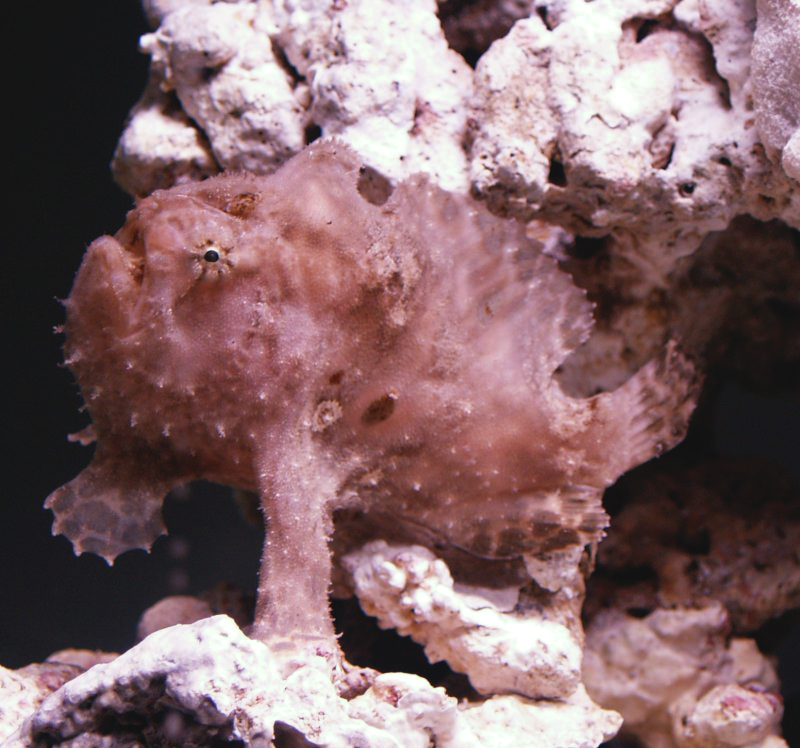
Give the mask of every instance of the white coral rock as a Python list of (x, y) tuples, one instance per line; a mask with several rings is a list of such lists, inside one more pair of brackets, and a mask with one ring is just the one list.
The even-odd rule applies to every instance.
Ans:
[(673, 731), (681, 748), (716, 748), (722, 746), (758, 746), (777, 732), (783, 711), (780, 699), (772, 693), (755, 691), (736, 684), (721, 684), (712, 688), (693, 704), (686, 704), (686, 709), (673, 708)]
[(446, 660), (453, 669), (467, 674), (473, 686), (483, 693), (517, 693), (532, 698), (565, 698), (575, 691), (580, 681), (581, 647), (565, 625), (531, 614), (517, 614), (509, 610), (508, 600), (516, 590), (498, 591), (455, 586), (446, 565), (425, 548), (418, 546), (391, 547), (382, 541), (375, 541), (344, 557), (343, 564), (352, 576), (354, 589), (365, 611), (377, 617), (383, 627), (392, 627), (422, 644), (430, 661)]
[(478, 745), (483, 747), (505, 748), (592, 748), (612, 738), (618, 731), (622, 722), (621, 717), (614, 711), (600, 709), (586, 694), (582, 685), (566, 701), (541, 701), (534, 704), (518, 696), (496, 696), (479, 706), (465, 710), (464, 719), (478, 737)]
[(789, 145), (790, 150), (789, 157), (784, 156), (784, 171), (798, 181), (797, 158), (797, 142), (800, 137), (800, 34), (800, 4), (794, 0), (757, 0), (758, 21), (753, 44), (753, 94), (757, 127), (763, 144), (774, 157)]
[[(653, 254), (668, 250), (676, 232), (699, 232), (686, 246), (695, 245), (701, 233), (725, 226), (737, 213), (750, 211), (762, 218), (781, 217), (796, 226), (800, 218), (797, 191), (768, 161), (759, 145), (748, 103), (752, 30), (755, 12), (750, 3), (736, 4), (734, 13), (722, 2), (571, 2), (546, 4), (558, 10), (549, 29), (537, 15), (518, 22), (506, 37), (495, 42), (478, 62), (472, 111), (473, 137), (471, 169), (475, 188), (498, 207), (525, 219), (542, 214), (581, 234), (648, 226), (648, 233), (659, 237), (638, 254)], [(771, 65), (770, 80), (778, 80), (777, 64)], [(710, 55), (706, 40), (710, 41), (717, 58)], [(668, 20), (673, 7), (676, 24)]]
[(309, 80), (311, 96), (311, 117), (325, 135), (336, 135), (355, 149), (367, 164), (395, 181), (420, 172), (429, 174), (440, 187), (456, 191), (467, 191), (466, 159), (461, 144), (467, 114), (466, 103), (471, 93), (472, 74), (462, 57), (448, 47), (438, 20), (435, 0), (418, 0), (412, 3), (398, 3), (387, 0), (353, 0), (334, 4), (327, 0), (275, 1), (278, 39), (292, 65)]
[(33, 678), (0, 666), (0, 741), (9, 738), (19, 727), (47, 692), (35, 683)]
[[(65, 740), (99, 733), (102, 722), (112, 722), (124, 713), (148, 713), (157, 707), (176, 716), (169, 728), (177, 742), (191, 742), (192, 726), (199, 726), (201, 736), (217, 735), (242, 739), (249, 745), (270, 745), (277, 720), (312, 739), (341, 748), (358, 744), (387, 748), (415, 745), (411, 721), (407, 733), (396, 739), (361, 720), (349, 717), (346, 702), (339, 698), (325, 663), (310, 653), (303, 658), (272, 653), (263, 643), (247, 638), (227, 616), (216, 616), (188, 625), (181, 624), (158, 631), (109, 664), (98, 665), (64, 685), (41, 704), (17, 737), (21, 744), (42, 734)], [(442, 711), (441, 698), (428, 700), (432, 709)]]
[(717, 603), (701, 609), (678, 608), (658, 610), (641, 619), (613, 610), (597, 615), (587, 629), (583, 673), (588, 692), (600, 705), (618, 710), (625, 718), (625, 729), (654, 748), (731, 748), (740, 746), (783, 745), (777, 735), (781, 712), (777, 677), (771, 663), (760, 653), (752, 640), (737, 638), (727, 642), (728, 618), (724, 608)]
[[(473, 74), (461, 56), (449, 48), (439, 24), (435, 0), (420, 0), (411, 4), (372, 0), (284, 2), (232, 2), (211, 4), (189, 0), (149, 2), (148, 17), (160, 26), (142, 39), (142, 49), (151, 56), (153, 81), (165, 91), (175, 91), (184, 112), (209, 144), (219, 168), (267, 173), (302, 148), (317, 127), (325, 135), (336, 135), (360, 153), (365, 163), (389, 178), (399, 180), (419, 172), (430, 174), (441, 187), (464, 192), (468, 189), (466, 157), (462, 145)], [(178, 164), (196, 159), (189, 131), (180, 134), (165, 101), (156, 106), (147, 95), (133, 112), (116, 158), (116, 170), (124, 187), (140, 194), (143, 187), (154, 183), (164, 163), (148, 161), (148, 152), (171, 149)]]
[[(101, 745), (109, 724), (117, 724), (120, 741), (127, 729), (134, 740), (138, 715), (153, 725), (156, 736), (180, 745), (217, 736), (223, 740), (238, 739), (250, 746), (269, 746), (278, 730), (332, 748), (426, 748), (433, 744), (447, 748), (480, 748), (487, 745), (520, 748), (593, 748), (616, 733), (621, 719), (614, 713), (597, 708), (580, 689), (567, 702), (533, 702), (517, 697), (496, 697), (483, 703), (458, 705), (456, 700), (418, 676), (401, 673), (379, 674), (366, 692), (348, 701), (339, 698), (326, 663), (312, 652), (288, 654), (246, 637), (227, 616), (216, 616), (190, 624), (180, 624), (156, 632), (114, 661), (98, 665), (69, 681), (35, 708), (34, 703), (13, 705), (11, 729), (19, 722), (18, 711), (34, 710), (3, 746), (21, 748), (43, 739)], [(26, 685), (9, 685), (25, 695)], [(151, 720), (156, 711), (164, 719)]]
[(115, 180), (129, 193), (139, 196), (147, 195), (159, 188), (166, 188), (185, 181), (195, 181), (216, 173), (219, 169), (208, 143), (200, 129), (192, 122), (182, 109), (174, 105), (169, 96), (156, 85), (151, 84), (140, 102), (135, 106), (129, 123), (119, 140), (112, 165)]
[[(306, 121), (303, 103), (305, 87), (295, 85), (290, 74), (276, 57), (270, 44), (270, 35), (276, 32), (268, 4), (238, 3), (219, 3), (212, 5), (189, 4), (167, 13), (157, 31), (142, 38), (141, 46), (152, 58), (153, 75), (164, 91), (174, 91), (185, 112), (202, 131), (209, 142), (215, 158), (221, 169), (269, 172), (303, 147)], [(137, 115), (135, 111), (127, 130), (137, 127)]]

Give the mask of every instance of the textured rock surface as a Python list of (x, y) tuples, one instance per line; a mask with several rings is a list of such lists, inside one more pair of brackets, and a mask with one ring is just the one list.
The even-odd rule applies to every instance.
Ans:
[(616, 387), (662, 347), (665, 334), (680, 340), (683, 348), (708, 372), (736, 377), (755, 386), (771, 389), (793, 385), (800, 362), (800, 266), (797, 253), (798, 233), (778, 221), (765, 223), (740, 215), (725, 230), (708, 234), (695, 252), (677, 261), (665, 284), (643, 291), (638, 270), (619, 254), (619, 242), (612, 236), (594, 240), (579, 239), (561, 248), (562, 264), (595, 305), (595, 327), (591, 339), (567, 359), (560, 372), (562, 385), (572, 393), (589, 393)]
[(563, 748), (586, 748), (599, 745), (616, 734), (621, 723), (619, 715), (615, 711), (599, 709), (586, 694), (581, 685), (576, 692), (563, 701), (543, 701), (532, 703), (516, 696), (497, 696), (474, 708), (468, 708), (463, 712), (464, 720), (473, 730), (477, 738), (476, 748), (492, 745), (514, 747), (519, 746)]
[[(800, 217), (797, 185), (767, 159), (747, 107), (747, 76), (754, 8), (737, 3), (732, 16), (726, 3), (661, 2), (554, 2), (548, 25), (537, 15), (517, 23), (508, 36), (495, 43), (477, 62), (471, 170), (475, 188), (499, 208), (525, 218), (544, 215), (582, 234), (596, 235), (627, 231), (646, 223), (650, 235), (627, 247), (656, 273), (693, 245), (707, 230), (723, 228), (737, 213), (749, 212), (761, 218), (781, 217), (797, 226)], [(765, 63), (764, 75), (774, 82), (786, 75), (782, 62)]]
[(382, 541), (376, 541), (344, 558), (344, 564), (352, 576), (354, 589), (364, 610), (378, 619), (383, 627), (391, 627), (423, 644), (430, 662), (446, 660), (453, 669), (468, 675), (473, 686), (482, 693), (516, 693), (532, 698), (564, 699), (575, 692), (580, 682), (581, 645), (567, 627), (534, 612), (515, 613), (519, 595), (518, 588), (495, 589), (460, 586), (456, 589), (446, 565), (426, 549), (418, 546), (392, 548)]
[[(109, 664), (100, 664), (66, 683), (43, 701), (4, 744), (14, 748), (38, 740), (62, 742), (79, 739), (97, 746), (112, 733), (115, 745), (133, 741), (206, 744), (211, 739), (244, 741), (248, 746), (270, 746), (275, 739), (303, 738), (315, 745), (346, 748), (358, 745), (373, 748), (425, 748), (433, 743), (448, 748), (476, 748), (487, 745), (591, 748), (614, 734), (619, 725), (619, 716), (596, 707), (581, 691), (566, 703), (534, 702), (518, 697), (497, 697), (481, 703), (459, 705), (441, 689), (433, 689), (424, 679), (404, 673), (377, 675), (369, 689), (348, 701), (339, 698), (327, 674), (327, 663), (316, 658), (299, 659), (291, 653), (280, 654), (245, 636), (226, 616), (217, 616), (189, 625), (180, 625), (159, 631)], [(9, 673), (15, 683), (21, 678)]]
[(117, 147), (113, 168), (115, 180), (133, 195), (147, 195), (157, 189), (168, 187), (178, 183), (200, 179), (217, 173), (219, 169), (206, 139), (176, 102), (173, 94), (162, 91), (157, 82), (153, 82), (131, 114), (131, 120), (121, 137)]
[(796, 53), (800, 45), (800, 4), (785, 0), (757, 0), (758, 22), (753, 42), (753, 75), (752, 92), (759, 136), (771, 159), (781, 165), (786, 174), (800, 182), (800, 97), (800, 56)]
[[(153, 61), (153, 82), (163, 90), (174, 91), (183, 110), (208, 141), (219, 167), (269, 171), (303, 145), (310, 128), (337, 135), (357, 150), (366, 163), (394, 181), (422, 170), (447, 189), (467, 189), (469, 183), (497, 209), (529, 219), (535, 215), (559, 222), (580, 235), (624, 234), (647, 224), (649, 237), (626, 237), (624, 251), (655, 279), (679, 256), (692, 250), (705, 231), (723, 228), (736, 214), (748, 212), (763, 220), (779, 217), (796, 226), (800, 220), (796, 157), (798, 111), (797, 6), (787, 0), (735, 2), (687, 0), (570, 1), (440, 4), (441, 26), (433, 0), (422, 0), (401, 8), (392, 2), (262, 2), (252, 3), (150, 3), (149, 16), (159, 29), (142, 42)], [(143, 133), (151, 128), (154, 141), (126, 135), (116, 161), (124, 183), (134, 193), (163, 179), (165, 161), (147, 162), (157, 153), (174, 152), (175, 175), (185, 175), (200, 156), (190, 136), (160, 139), (156, 111), (166, 111), (168, 98), (135, 111), (130, 128)], [(448, 43), (477, 60), (474, 74)], [(140, 128), (136, 120), (148, 111), (152, 124)]]
[[(598, 569), (590, 587), (587, 605), (591, 615), (601, 605), (644, 611), (675, 605), (705, 606), (716, 600), (726, 608), (734, 633), (751, 633), (770, 619), (800, 605), (800, 505), (797, 489), (788, 477), (769, 464), (741, 459), (715, 461), (689, 469), (660, 472), (653, 470), (630, 476), (617, 489), (618, 500), (626, 504), (614, 517), (612, 527), (598, 554)], [(635, 580), (610, 584), (610, 579)]]
[[(296, 89), (268, 43), (269, 35), (276, 32), (267, 4), (245, 3), (219, 3), (214, 5), (191, 4), (166, 15), (156, 32), (142, 39), (142, 48), (151, 56), (154, 75), (162, 91), (174, 93), (186, 115), (201, 128), (220, 167), (227, 170), (271, 171), (303, 146), (304, 115), (300, 100), (304, 94)], [(153, 149), (146, 145), (146, 152), (153, 153)]]
[(752, 687), (743, 687), (736, 684), (716, 685), (692, 705), (681, 703), (673, 710), (674, 731), (679, 745), (689, 748), (708, 746), (760, 746), (764, 748), (776, 747), (786, 743), (775, 735), (782, 712), (781, 698), (774, 693), (762, 692)]
[[(394, 180), (425, 171), (443, 188), (467, 190), (466, 158), (461, 146), (473, 76), (463, 59), (448, 47), (439, 27), (434, 0), (421, 0), (410, 5), (367, 2), (269, 2), (158, 4), (150, 9), (149, 17), (159, 24), (157, 31), (143, 39), (142, 46), (153, 60), (152, 88), (170, 95), (149, 95), (139, 104), (122, 139), (114, 163), (119, 182), (133, 194), (144, 194), (169, 178), (180, 181), (208, 168), (206, 141), (219, 168), (269, 173), (319, 133), (336, 136), (356, 149), (367, 164)], [(160, 155), (172, 151), (174, 164), (165, 164)], [(191, 122), (173, 111), (176, 100)]]
[[(671, 317), (662, 300), (673, 291), (669, 276), (679, 259), (695, 251), (708, 231), (724, 229), (737, 214), (748, 213), (763, 220), (777, 217), (796, 227), (800, 224), (800, 192), (797, 183), (766, 155), (752, 111), (750, 50), (756, 11), (752, 3), (626, 3), (548, 3), (547, 25), (538, 15), (517, 23), (508, 35), (495, 43), (477, 62), (470, 167), (474, 189), (497, 210), (525, 218), (544, 217), (595, 243), (584, 243), (582, 251), (595, 251), (602, 241), (607, 268), (596, 282), (604, 287), (606, 317), (573, 362), (577, 368), (600, 373), (585, 388), (616, 386), (658, 346)], [(774, 83), (787, 79), (786, 64), (777, 57), (763, 65), (763, 75)], [(790, 109), (800, 100), (797, 83), (783, 88)]]
[(651, 748), (753, 746), (786, 746), (776, 735), (782, 711), (777, 679), (772, 664), (760, 654), (752, 639), (726, 639), (729, 622), (724, 608), (719, 604), (701, 608), (659, 609), (640, 619), (615, 610), (597, 614), (587, 629), (583, 672), (588, 691), (593, 698), (623, 714), (625, 732), (638, 738)]
[(471, 71), (460, 55), (449, 49), (437, 17), (435, 0), (424, 0), (403, 4), (365, 0), (342, 2), (282, 0), (274, 3), (278, 42), (292, 66), (309, 81), (309, 116), (325, 135), (336, 135), (356, 150), (366, 163), (394, 181), (420, 172), (429, 174), (435, 183), (448, 190), (467, 190), (466, 159), (461, 145), (472, 83)]
[(0, 741), (10, 740), (12, 736), (45, 698), (59, 687), (79, 674), (83, 670), (79, 666), (59, 663), (50, 665), (46, 664), (33, 665), (14, 671), (0, 667)]

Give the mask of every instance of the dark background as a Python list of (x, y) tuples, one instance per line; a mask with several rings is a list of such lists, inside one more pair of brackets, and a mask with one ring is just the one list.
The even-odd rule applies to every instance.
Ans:
[[(126, 116), (145, 86), (148, 60), (137, 51), (138, 37), (148, 30), (137, 0), (86, 0), (80, 3), (53, 3), (45, 11), (39, 6), (14, 4), (14, 21), (8, 24), (4, 118), (11, 126), (4, 172), (11, 197), (3, 224), (11, 236), (4, 236), (5, 399), (3, 427), (5, 481), (0, 506), (0, 664), (12, 668), (43, 659), (58, 648), (75, 647), (120, 651), (132, 645), (137, 619), (144, 609), (169, 593), (196, 593), (224, 580), (254, 589), (262, 535), (259, 529), (245, 523), (226, 490), (208, 486), (193, 490), (191, 498), (168, 498), (164, 515), (171, 537), (158, 540), (150, 556), (140, 551), (123, 554), (112, 569), (94, 555), (75, 557), (67, 540), (50, 536), (51, 515), (41, 507), (46, 495), (78, 473), (90, 459), (91, 449), (67, 442), (66, 436), (87, 424), (70, 372), (59, 367), (61, 340), (52, 331), (64, 318), (57, 299), (67, 296), (85, 248), (96, 236), (117, 231), (133, 201), (112, 182), (109, 164)], [(771, 397), (730, 385), (716, 399), (716, 447), (722, 455), (765, 454), (785, 466), (800, 483), (800, 399), (796, 394)], [(786, 699), (795, 709), (800, 701), (800, 635), (796, 632), (778, 646)]]
[(128, 112), (140, 95), (147, 79), (148, 59), (138, 51), (138, 38), (148, 29), (137, 0), (85, 0), (80, 3), (15, 4), (16, 19), (6, 29), (11, 55), (6, 65), (5, 120), (12, 126), (4, 172), (12, 195), (4, 220), (5, 281), (3, 287), (6, 384), (4, 388), (3, 451), (5, 479), (0, 500), (0, 663), (10, 668), (41, 660), (60, 647), (82, 647), (120, 651), (131, 645), (140, 612), (167, 594), (207, 589), (223, 579), (254, 589), (261, 543), (261, 531), (245, 522), (224, 489), (206, 487), (191, 500), (169, 500), (164, 514), (172, 536), (158, 540), (151, 555), (138, 551), (124, 554), (112, 569), (91, 553), (76, 559), (67, 540), (50, 536), (51, 514), (41, 507), (46, 495), (78, 473), (88, 463), (93, 449), (67, 442), (66, 436), (88, 423), (70, 372), (60, 367), (62, 339), (52, 329), (64, 320), (58, 298), (66, 298), (86, 247), (95, 237), (118, 230), (133, 202), (112, 180), (109, 163)]

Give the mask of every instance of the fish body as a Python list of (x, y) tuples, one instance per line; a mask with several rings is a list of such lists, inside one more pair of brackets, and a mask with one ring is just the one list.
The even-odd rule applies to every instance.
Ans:
[(309, 597), (322, 606), (330, 578), (329, 540), (332, 513), (341, 507), (420, 529), (441, 542), (485, 558), (531, 557), (600, 541), (607, 519), (601, 504), (602, 491), (624, 471), (675, 443), (682, 436), (693, 403), (691, 369), (673, 347), (616, 391), (581, 400), (566, 396), (553, 376), (558, 366), (591, 332), (591, 304), (520, 224), (493, 216), (471, 198), (444, 192), (420, 176), (400, 183), (380, 205), (362, 189), (364, 169), (354, 152), (330, 140), (309, 147), (269, 177), (233, 173), (156, 192), (139, 202), (115, 237), (102, 237), (90, 245), (67, 304), (65, 356), (83, 392), (97, 441), (95, 457), (87, 469), (46, 501), (55, 514), (54, 532), (66, 534), (78, 552), (92, 551), (110, 560), (129, 548), (148, 548), (163, 529), (159, 513), (164, 496), (174, 486), (199, 477), (259, 492), (269, 530), (260, 590), (271, 627), (329, 630), (328, 624), (277, 610), (296, 606), (298, 576), (316, 579)]

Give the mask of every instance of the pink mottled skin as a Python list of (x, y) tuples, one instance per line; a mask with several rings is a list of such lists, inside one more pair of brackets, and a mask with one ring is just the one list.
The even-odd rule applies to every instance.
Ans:
[(101, 237), (90, 246), (67, 303), (66, 359), (78, 379), (93, 422), (98, 448), (90, 466), (46, 501), (55, 514), (54, 532), (66, 534), (78, 552), (93, 551), (110, 560), (129, 548), (148, 548), (163, 529), (159, 513), (163, 497), (174, 486), (199, 477), (259, 492), (267, 529), (254, 636), (335, 639), (326, 601), (332, 570), (328, 547), (333, 509), (352, 506), (425, 528), (458, 547), (487, 558), (532, 555), (599, 541), (607, 520), (600, 502), (603, 489), (623, 472), (680, 439), (692, 406), (689, 367), (671, 347), (662, 362), (649, 364), (619, 390), (583, 400), (566, 397), (552, 377), (554, 370), (588, 334), (592, 314), (583, 296), (517, 223), (495, 218), (469, 198), (445, 193), (418, 177), (399, 185), (383, 205), (371, 203), (358, 191), (360, 163), (354, 153), (333, 141), (312, 145), (271, 176), (226, 175), (157, 192), (137, 205), (116, 237)]

